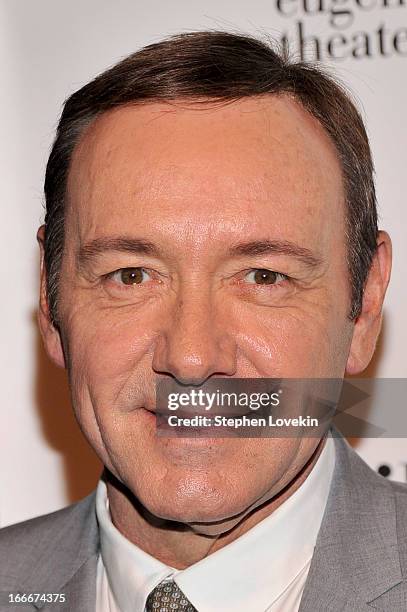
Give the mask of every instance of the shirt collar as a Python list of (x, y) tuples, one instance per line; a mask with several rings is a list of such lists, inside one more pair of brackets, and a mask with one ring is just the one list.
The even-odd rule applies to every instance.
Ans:
[(101, 479), (97, 485), (96, 502), (96, 514), (99, 525), (100, 539), (100, 550), (104, 567), (107, 575), (110, 588), (120, 609), (124, 612), (139, 610), (144, 610), (146, 600), (149, 594), (161, 581), (170, 576), (176, 571), (145, 552), (125, 538), (113, 524), (110, 516), (106, 485)]
[[(172, 577), (194, 606), (201, 612), (217, 609), (227, 612), (262, 612), (274, 602), (291, 583), (311, 559), (327, 501), (335, 460), (335, 450), (332, 438), (329, 434), (325, 445), (314, 467), (302, 485), (278, 508), (269, 516), (233, 542), (182, 571), (170, 567), (162, 563), (130, 542), (114, 527), (109, 514), (106, 486), (102, 480), (97, 487), (96, 510), (100, 530), (101, 550), (102, 558), (112, 592), (120, 608), (124, 612), (144, 609), (146, 599), (153, 588), (163, 580)], [(255, 608), (253, 598), (255, 592)]]

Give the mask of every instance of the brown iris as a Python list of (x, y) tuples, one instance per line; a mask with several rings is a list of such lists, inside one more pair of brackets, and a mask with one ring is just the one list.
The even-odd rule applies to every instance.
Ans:
[(275, 283), (277, 279), (277, 273), (269, 270), (263, 269), (259, 269), (255, 271), (254, 276), (254, 280), (256, 284), (270, 285)]
[(120, 273), (120, 278), (124, 285), (140, 284), (143, 280), (143, 268), (123, 268)]

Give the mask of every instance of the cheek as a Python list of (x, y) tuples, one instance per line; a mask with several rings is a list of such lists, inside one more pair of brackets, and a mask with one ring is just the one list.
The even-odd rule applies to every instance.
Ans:
[[(83, 432), (103, 462), (114, 474), (119, 475), (115, 466), (115, 447), (119, 456), (129, 456), (141, 444), (136, 435), (140, 428), (136, 415), (131, 415), (131, 409), (145, 398), (145, 388), (153, 389), (151, 365), (151, 352), (155, 335), (151, 330), (152, 326), (146, 316), (138, 317), (136, 312), (129, 313), (119, 309), (93, 312), (84, 307), (76, 307), (64, 320), (63, 335), (68, 357), (68, 371), (74, 411)], [(148, 441), (144, 440), (142, 444), (146, 445)]]
[(242, 375), (251, 376), (294, 377), (342, 377), (349, 348), (349, 323), (343, 313), (339, 314), (317, 305), (305, 303), (294, 307), (258, 309), (257, 310), (240, 308), (234, 317), (235, 329), (233, 333), (237, 339)]
[(152, 322), (146, 314), (138, 315), (136, 309), (119, 312), (120, 309), (95, 312), (90, 314), (84, 310), (78, 309), (69, 319), (66, 327), (68, 342), (68, 358), (69, 368), (83, 379), (85, 371), (90, 384), (102, 384), (105, 379), (110, 385), (116, 381), (118, 385), (132, 371), (151, 354), (156, 335), (153, 329)]

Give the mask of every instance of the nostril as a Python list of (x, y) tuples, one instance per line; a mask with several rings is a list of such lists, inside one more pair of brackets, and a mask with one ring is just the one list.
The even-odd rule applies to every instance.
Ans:
[(208, 378), (214, 375), (231, 376), (235, 374), (237, 360), (235, 342), (226, 335), (224, 331), (213, 324), (210, 330), (201, 328), (201, 333), (199, 333), (199, 320), (196, 325), (180, 326), (178, 322), (167, 327), (157, 338), (154, 349), (152, 367), (157, 374), (166, 374), (172, 376), (181, 384), (200, 385)]

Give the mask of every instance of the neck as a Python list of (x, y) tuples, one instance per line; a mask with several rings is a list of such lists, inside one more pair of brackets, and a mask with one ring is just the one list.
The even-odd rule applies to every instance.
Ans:
[(187, 524), (179, 523), (162, 519), (153, 515), (130, 493), (128, 489), (106, 470), (105, 475), (111, 517), (114, 525), (127, 539), (152, 556), (168, 566), (178, 569), (184, 569), (232, 542), (269, 516), (291, 496), (303, 483), (313, 468), (325, 444), (323, 437), (308, 461), (287, 486), (266, 502), (240, 517), (232, 517), (225, 522), (225, 530), (218, 535), (212, 536), (196, 532)]

